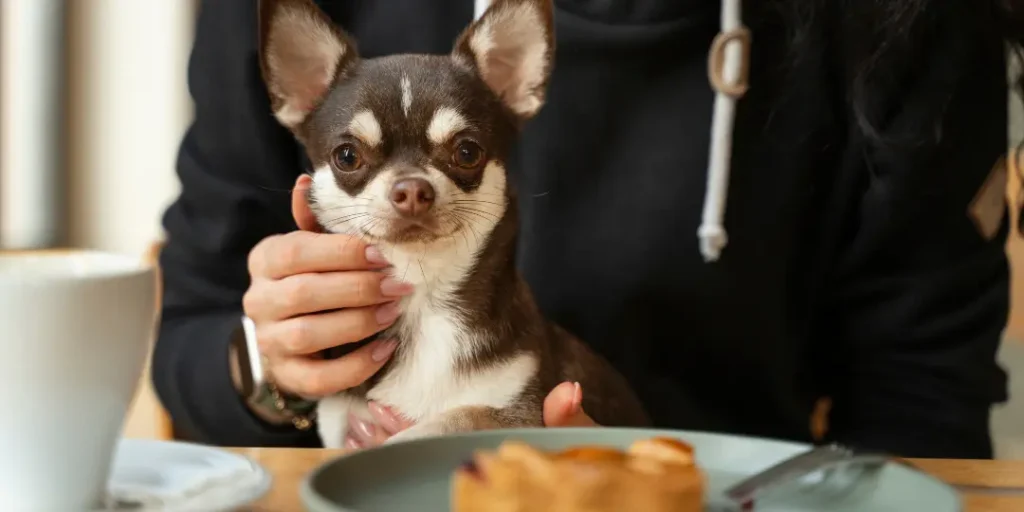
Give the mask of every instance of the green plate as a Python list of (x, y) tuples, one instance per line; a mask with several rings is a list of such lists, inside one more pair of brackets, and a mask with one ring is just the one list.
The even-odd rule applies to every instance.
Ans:
[[(323, 465), (307, 477), (301, 490), (302, 501), (309, 512), (447, 512), (449, 484), (452, 472), (476, 450), (496, 448), (505, 439), (519, 439), (541, 449), (557, 450), (576, 445), (604, 445), (626, 449), (635, 440), (659, 436), (676, 437), (692, 444), (699, 464), (709, 477), (707, 511), (730, 510), (721, 494), (722, 490), (748, 476), (809, 448), (802, 444), (698, 432), (641, 429), (593, 428), (569, 429), (531, 429), (491, 431), (409, 441), (352, 453)], [(889, 464), (873, 475), (854, 479), (855, 485), (835, 486), (836, 480), (815, 475), (758, 499), (756, 512), (960, 512), (959, 494), (939, 480), (901, 465)]]

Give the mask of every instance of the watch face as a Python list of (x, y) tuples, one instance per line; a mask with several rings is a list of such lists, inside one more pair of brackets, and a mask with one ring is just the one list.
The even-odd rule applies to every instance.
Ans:
[(242, 316), (242, 324), (243, 338), (240, 342), (246, 347), (247, 360), (248, 362), (247, 367), (256, 386), (258, 386), (265, 380), (264, 371), (264, 361), (260, 353), (256, 336), (256, 327), (253, 321), (247, 316)]
[(238, 376), (238, 380), (239, 392), (245, 397), (253, 397), (256, 390), (256, 383), (253, 377), (252, 364), (244, 329), (241, 326), (233, 332), (231, 342), (231, 351), (234, 357), (229, 357), (230, 364), (232, 365), (232, 374)]

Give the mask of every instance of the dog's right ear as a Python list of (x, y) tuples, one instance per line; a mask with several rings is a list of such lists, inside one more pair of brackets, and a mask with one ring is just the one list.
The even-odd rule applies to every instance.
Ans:
[(275, 116), (283, 125), (293, 129), (299, 126), (318, 105), (337, 78), (358, 63), (358, 52), (352, 40), (343, 32), (310, 0), (259, 0), (260, 64), (263, 77), (270, 95)]

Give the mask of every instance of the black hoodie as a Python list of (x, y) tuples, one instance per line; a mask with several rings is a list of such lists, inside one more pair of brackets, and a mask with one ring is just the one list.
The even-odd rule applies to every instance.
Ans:
[[(730, 241), (717, 262), (705, 263), (698, 249), (697, 231), (703, 207), (714, 94), (707, 81), (707, 53), (719, 26), (719, 4), (708, 0), (565, 0), (556, 2), (557, 56), (546, 107), (527, 125), (512, 166), (521, 206), (520, 265), (545, 313), (603, 353), (629, 378), (660, 426), (728, 432), (809, 441), (809, 415), (816, 399), (826, 395), (834, 401), (828, 438), (909, 456), (991, 457), (988, 423), (991, 404), (1005, 399), (1006, 379), (994, 359), (1008, 310), (1008, 269), (1004, 251), (1006, 222), (992, 238), (979, 231), (968, 209), (1006, 147), (1006, 65), (1003, 46), (982, 9), (946, 8), (933, 14), (917, 50), (874, 87), (857, 111), (876, 121), (874, 134), (854, 113), (850, 51), (839, 12), (828, 13), (797, 32), (783, 0), (749, 2), (743, 19), (753, 32), (751, 88), (738, 105), (725, 224)], [(198, 440), (229, 445), (316, 445), (316, 434), (268, 427), (250, 415), (229, 382), (226, 346), (241, 314), (241, 298), (248, 285), (246, 254), (264, 236), (293, 230), (287, 191), (303, 169), (299, 147), (273, 119), (257, 65), (255, 1), (203, 2), (188, 76), (197, 116), (182, 145), (179, 163), (182, 193), (164, 218), (169, 241), (160, 259), (165, 280), (162, 323), (153, 365), (154, 385), (181, 433)], [(403, 52), (446, 53), (473, 14), (473, 0), (325, 0), (318, 3), (357, 40), (364, 57)]]

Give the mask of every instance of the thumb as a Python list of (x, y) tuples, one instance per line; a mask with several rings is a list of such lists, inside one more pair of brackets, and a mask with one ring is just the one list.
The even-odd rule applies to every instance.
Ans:
[(321, 232), (323, 231), (316, 218), (309, 206), (308, 198), (308, 194), (312, 184), (312, 178), (307, 174), (302, 174), (297, 180), (292, 192), (292, 209), (293, 217), (299, 229), (304, 231)]
[(545, 399), (543, 409), (543, 416), (545, 427), (571, 427), (598, 426), (582, 409), (582, 388), (578, 382), (563, 382), (554, 388)]

